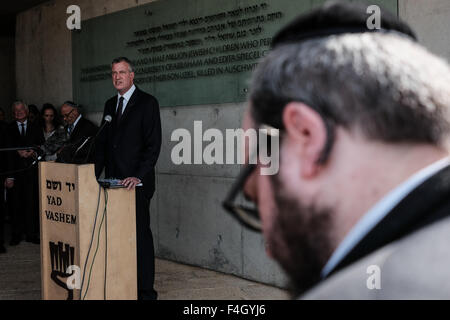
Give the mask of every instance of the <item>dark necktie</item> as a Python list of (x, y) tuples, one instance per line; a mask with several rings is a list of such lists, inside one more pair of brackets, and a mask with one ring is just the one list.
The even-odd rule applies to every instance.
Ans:
[(25, 129), (25, 124), (23, 123), (21, 123), (21, 135), (23, 138), (26, 134)]
[(71, 135), (74, 128), (74, 125), (72, 124), (68, 126), (68, 131), (69, 137)]
[(116, 123), (119, 124), (121, 116), (122, 116), (123, 110), (123, 105), (124, 97), (120, 97), (119, 102), (117, 109), (116, 118)]

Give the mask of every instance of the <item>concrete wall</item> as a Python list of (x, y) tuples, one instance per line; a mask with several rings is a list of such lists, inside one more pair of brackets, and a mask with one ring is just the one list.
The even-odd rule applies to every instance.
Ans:
[[(226, 105), (173, 107), (166, 107), (161, 109), (163, 133), (163, 142), (161, 154), (157, 167), (157, 191), (152, 200), (150, 212), (157, 256), (168, 259), (233, 274), (261, 282), (283, 286), (285, 279), (284, 274), (275, 262), (269, 260), (266, 255), (262, 236), (245, 230), (221, 208), (221, 202), (240, 170), (239, 166), (174, 165), (170, 158), (172, 147), (177, 143), (169, 141), (172, 131), (178, 128), (186, 128), (193, 133), (193, 123), (197, 120), (203, 121), (203, 130), (213, 127), (221, 130), (239, 128), (245, 104), (227, 104)], [(77, 4), (81, 9), (82, 20), (143, 4), (152, 1), (95, 0), (61, 1), (53, 1), (19, 14), (17, 25), (17, 71), (18, 91), (23, 98), (40, 106), (47, 101), (59, 106), (65, 100), (72, 98), (72, 74), (71, 39), (70, 32), (66, 27), (66, 9), (68, 5)], [(101, 113), (92, 113), (87, 116), (99, 123), (101, 117)]]
[(59, 106), (66, 100), (72, 100), (72, 64), (71, 31), (66, 28), (66, 21), (69, 16), (66, 12), (68, 6), (75, 4), (81, 8), (81, 18), (84, 20), (143, 4), (151, 2), (154, 0), (59, 0), (50, 1), (17, 15), (16, 30), (16, 60), (17, 94), (29, 103), (33, 103), (40, 106), (47, 101)]
[(0, 106), (5, 112), (8, 118), (10, 116), (11, 112), (10, 112), (12, 104), (16, 98), (16, 92), (15, 69), (15, 41), (13, 36), (10, 37), (6, 36), (0, 36), (0, 68), (2, 75), (0, 78)]
[(450, 61), (450, 1), (446, 0), (429, 0), (425, 1), (421, 0), (399, 0), (399, 16), (405, 21), (410, 24), (418, 36), (420, 43), (424, 45), (434, 53), (443, 57)]

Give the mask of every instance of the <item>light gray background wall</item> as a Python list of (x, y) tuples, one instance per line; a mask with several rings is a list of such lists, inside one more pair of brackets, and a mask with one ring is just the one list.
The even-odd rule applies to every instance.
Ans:
[[(163, 108), (161, 112), (163, 131), (163, 147), (157, 167), (157, 190), (151, 204), (151, 217), (157, 255), (161, 257), (229, 273), (271, 284), (282, 286), (285, 278), (279, 267), (265, 256), (263, 237), (243, 229), (222, 210), (220, 204), (223, 197), (239, 171), (239, 166), (204, 166), (200, 165), (180, 166), (173, 165), (170, 156), (170, 152), (175, 143), (170, 142), (170, 133), (177, 128), (185, 128), (193, 132), (193, 120), (202, 120), (204, 130), (213, 127), (221, 129), (240, 127), (245, 104), (233, 104)], [(71, 44), (70, 32), (66, 28), (66, 7), (74, 3), (81, 7), (83, 20), (150, 2), (142, 0), (61, 0), (48, 2), (18, 15), (16, 31), (16, 61), (17, 95), (29, 102), (41, 105), (46, 101), (59, 106), (64, 100), (72, 99)], [(430, 50), (450, 59), (450, 0), (399, 0), (399, 16), (409, 22), (418, 34), (420, 39)], [(101, 114), (87, 115), (99, 122)]]
[(411, 25), (416, 32), (421, 43), (433, 52), (445, 58), (449, 61), (450, 57), (450, 1), (446, 0), (399, 0), (399, 14), (401, 18)]

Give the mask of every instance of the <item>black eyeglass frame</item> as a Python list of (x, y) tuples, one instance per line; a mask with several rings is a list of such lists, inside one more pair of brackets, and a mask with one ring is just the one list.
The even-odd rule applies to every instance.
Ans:
[[(259, 210), (235, 203), (238, 194), (242, 191), (249, 176), (253, 173), (257, 166), (257, 164), (248, 163), (244, 168), (239, 175), (236, 181), (231, 188), (222, 204), (223, 208), (228, 212), (242, 224), (249, 229), (256, 232), (262, 232), (262, 224), (260, 219)], [(267, 130), (267, 137), (279, 136), (279, 129), (263, 124), (258, 128)], [(270, 140), (268, 138), (266, 147), (270, 153), (271, 151)], [(259, 134), (256, 151), (256, 155), (258, 155), (259, 149)]]
[(241, 172), (232, 187), (222, 204), (223, 208), (228, 212), (242, 224), (249, 229), (258, 232), (262, 232), (262, 225), (260, 219), (258, 210), (253, 208), (238, 204), (234, 204), (239, 193), (243, 188), (249, 176), (253, 173), (257, 166), (256, 164), (247, 164)]
[(72, 113), (75, 109), (74, 107), (71, 111), (64, 115), (62, 113), (61, 116), (64, 120), (65, 119), (69, 118)]

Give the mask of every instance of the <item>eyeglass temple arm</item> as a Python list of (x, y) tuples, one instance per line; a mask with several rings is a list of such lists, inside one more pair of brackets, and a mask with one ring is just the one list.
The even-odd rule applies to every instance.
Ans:
[(256, 167), (256, 164), (249, 164), (245, 166), (245, 167), (238, 176), (237, 181), (232, 187), (224, 201), (224, 205), (228, 205), (232, 203), (234, 199), (242, 188), (242, 185), (245, 183), (246, 179)]

